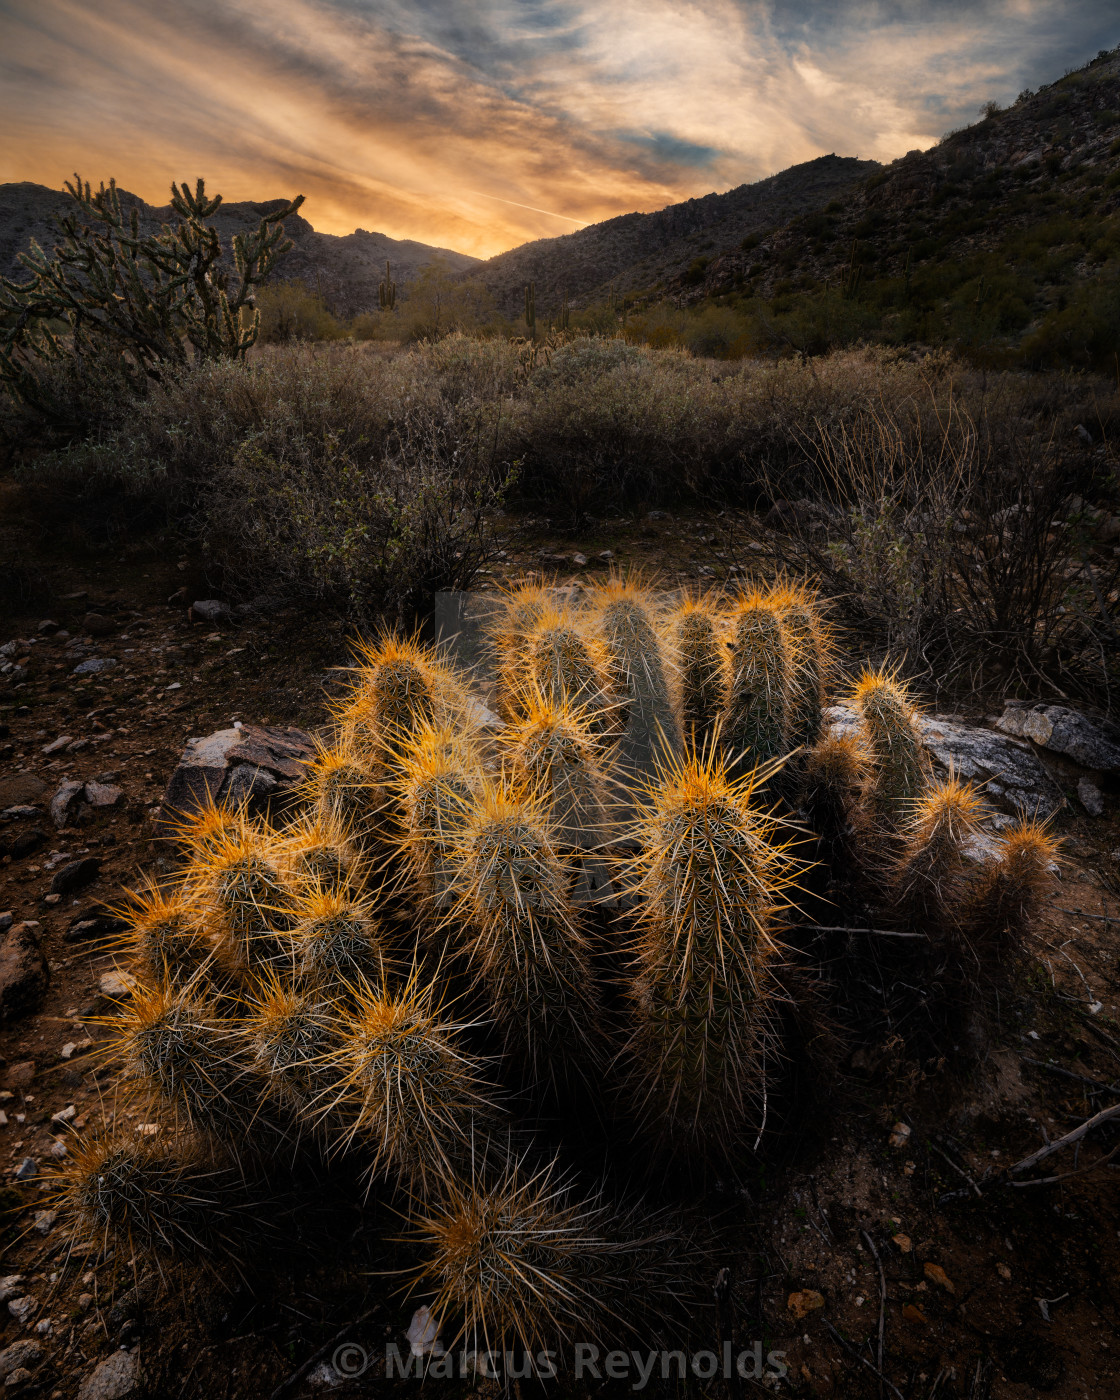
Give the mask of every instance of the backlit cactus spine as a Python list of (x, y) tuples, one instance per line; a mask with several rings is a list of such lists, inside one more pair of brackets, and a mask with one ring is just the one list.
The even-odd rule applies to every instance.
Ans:
[(609, 662), (599, 638), (586, 634), (573, 614), (550, 606), (544, 610), (527, 640), (527, 682), (553, 702), (586, 711), (589, 723), (597, 734), (618, 730), (624, 721), (616, 698), (611, 693)]
[(642, 585), (615, 577), (598, 590), (592, 602), (592, 613), (617, 692), (626, 701), (623, 715), (625, 726), (620, 745), (620, 760), (637, 773), (650, 773), (654, 759), (665, 747), (671, 752), (679, 747), (680, 734), (670, 692), (668, 667), (663, 652), (653, 599)]
[(722, 739), (740, 773), (784, 757), (790, 748), (790, 701), (795, 662), (794, 652), (780, 613), (759, 593), (744, 596), (733, 612), (728, 698), (721, 724)]
[(1018, 950), (1045, 897), (1054, 884), (1060, 845), (1050, 833), (1044, 821), (1023, 820), (996, 839), (994, 858), (987, 863), (961, 902), (960, 921), (974, 947), (984, 956)]
[(717, 611), (704, 598), (688, 598), (677, 609), (670, 622), (670, 636), (676, 671), (676, 679), (678, 728), (684, 740), (699, 749), (712, 742), (715, 728), (726, 705), (729, 680), (727, 651), (721, 637), (721, 620)]
[(929, 786), (914, 803), (902, 829), (902, 847), (892, 876), (893, 898), (906, 916), (938, 937), (952, 935), (952, 912), (960, 902), (966, 881), (966, 850), (979, 834), (984, 809), (981, 800), (972, 788), (952, 777)]
[(860, 736), (867, 749), (871, 764), (866, 792), (869, 808), (876, 822), (887, 832), (896, 831), (915, 801), (922, 794), (931, 768), (917, 726), (917, 712), (904, 686), (887, 670), (868, 670), (861, 675), (849, 702), (860, 718)]
[(805, 586), (781, 583), (767, 597), (783, 624), (789, 647), (791, 667), (788, 707), (788, 741), (791, 747), (811, 748), (821, 739), (824, 687), (829, 667), (830, 653), (828, 634), (813, 596)]
[(423, 894), (430, 912), (446, 908), (453, 892), (454, 868), (451, 853), (484, 780), (482, 756), (473, 734), (453, 725), (422, 725), (402, 747), (396, 766), (395, 793), (403, 815), (401, 845), (412, 884)]

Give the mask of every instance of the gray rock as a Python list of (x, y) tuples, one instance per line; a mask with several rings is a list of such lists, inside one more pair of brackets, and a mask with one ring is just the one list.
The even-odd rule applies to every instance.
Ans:
[(49, 967), (39, 945), (38, 925), (30, 922), (22, 922), (11, 927), (0, 946), (0, 1021), (13, 1020), (36, 1009), (49, 983)]
[(47, 783), (32, 773), (16, 773), (0, 777), (0, 808), (6, 809), (12, 806), (37, 803), (44, 798), (49, 789)]
[(60, 785), (50, 802), (49, 809), (51, 817), (57, 827), (61, 829), (67, 825), (72, 818), (84, 793), (84, 783), (73, 780), (65, 780)]
[(588, 562), (587, 556), (578, 552), (572, 555), (572, 563), (579, 568), (583, 568), (587, 566)]
[(101, 863), (99, 858), (87, 857), (80, 860), (68, 863), (55, 873), (51, 881), (49, 893), (66, 895), (89, 884), (99, 875)]
[(32, 1295), (23, 1295), (8, 1302), (8, 1310), (11, 1316), (15, 1317), (20, 1323), (27, 1323), (39, 1306), (38, 1300)]
[(5, 1303), (23, 1292), (24, 1276), (20, 1274), (14, 1274), (0, 1278), (0, 1303)]
[[(937, 768), (943, 772), (951, 770), (961, 779), (979, 785), (990, 802), (1013, 815), (1044, 816), (1056, 811), (1063, 803), (1060, 790), (1047, 774), (1028, 744), (1003, 734), (970, 725), (962, 720), (921, 716), (917, 722), (921, 737)], [(843, 705), (825, 709), (825, 719), (834, 735), (855, 734), (860, 728), (856, 713)]]
[(50, 743), (42, 747), (41, 751), (45, 756), (49, 756), (66, 748), (66, 746), (73, 742), (73, 736), (66, 735), (62, 735)]
[(113, 658), (103, 658), (93, 657), (79, 663), (70, 674), (79, 676), (103, 673), (115, 667), (119, 663)]
[(1078, 798), (1084, 808), (1089, 815), (1095, 818), (1101, 817), (1104, 812), (1104, 799), (1101, 789), (1088, 778), (1083, 777), (1079, 781), (1077, 787)]
[(210, 599), (193, 602), (190, 610), (194, 620), (211, 623), (215, 623), (228, 618), (231, 614), (230, 606), (218, 600)]
[(43, 1352), (39, 1343), (33, 1339), (24, 1339), (14, 1343), (0, 1352), (0, 1380), (6, 1380), (15, 1371), (20, 1368), (28, 1369), (42, 1361)]
[(85, 800), (94, 808), (105, 808), (114, 806), (119, 803), (123, 795), (123, 789), (118, 786), (94, 781), (86, 783), (84, 789)]
[(6, 933), (11, 927), (14, 921), (14, 912), (10, 910), (5, 911), (0, 911), (0, 933)]
[(99, 613), (92, 612), (83, 617), (82, 627), (85, 633), (93, 637), (103, 637), (108, 636), (117, 631), (117, 625), (114, 619)]
[(300, 729), (244, 725), (190, 740), (169, 780), (161, 802), (160, 826), (162, 835), (173, 835), (177, 820), (202, 808), (208, 801), (234, 803), (247, 795), (253, 803), (261, 804), (292, 789), (303, 777), (316, 752), (310, 736)]
[[(24, 1367), (17, 1367), (10, 1374), (5, 1382), (5, 1388), (15, 1392), (32, 1379), (32, 1373)], [(43, 1324), (39, 1323), (36, 1331), (43, 1331)]]
[(12, 805), (0, 813), (0, 820), (8, 822), (34, 819), (40, 815), (40, 808), (34, 805), (26, 804)]
[(139, 1393), (143, 1384), (143, 1375), (139, 1354), (135, 1352), (117, 1351), (100, 1363), (96, 1368), (82, 1383), (77, 1394), (77, 1400), (125, 1400)]
[(1062, 706), (1050, 705), (1027, 706), (1013, 703), (1008, 704), (998, 722), (998, 728), (1006, 733), (1031, 740), (1043, 748), (1065, 756), (1081, 766), (1095, 771), (1120, 774), (1120, 745), (1098, 725), (1080, 713)]

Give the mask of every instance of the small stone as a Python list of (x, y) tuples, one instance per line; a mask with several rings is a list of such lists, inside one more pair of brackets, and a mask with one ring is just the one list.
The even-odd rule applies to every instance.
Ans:
[(1091, 817), (1098, 818), (1104, 814), (1104, 800), (1102, 791), (1090, 778), (1082, 777), (1077, 784), (1077, 792), (1078, 798), (1085, 810)]
[(889, 1145), (894, 1148), (899, 1148), (906, 1145), (911, 1135), (911, 1128), (907, 1125), (901, 1122), (896, 1122), (891, 1131), (889, 1139)]
[(661, 510), (650, 510), (647, 515), (647, 519), (653, 521), (666, 520), (670, 518), (669, 513)]
[(39, 1343), (31, 1338), (15, 1342), (0, 1352), (0, 1379), (6, 1380), (18, 1370), (22, 1370), (27, 1374), (27, 1368), (35, 1365), (42, 1359), (43, 1353)]
[(48, 1149), (48, 1155), (52, 1158), (58, 1160), (65, 1158), (68, 1154), (68, 1150), (65, 1142), (60, 1139), (53, 1140)]
[(53, 1319), (47, 1318), (39, 1321), (35, 1326), (35, 1333), (42, 1336), (50, 1336), (53, 1332)]
[(927, 1261), (924, 1266), (924, 1273), (930, 1281), (943, 1288), (951, 1294), (955, 1294), (955, 1287), (941, 1266)]
[(6, 933), (10, 928), (14, 921), (14, 914), (12, 910), (0, 912), (0, 933)]
[(62, 899), (62, 895), (57, 893), (50, 893), (43, 897), (45, 904), (53, 907), (60, 903)]
[(135, 1352), (117, 1351), (99, 1364), (96, 1368), (83, 1382), (77, 1393), (77, 1400), (126, 1400), (140, 1391), (143, 1381), (139, 1355)]
[(190, 607), (191, 621), (205, 622), (215, 624), (228, 618), (232, 612), (228, 604), (212, 599), (194, 601)]
[(4, 1083), (10, 1090), (26, 1090), (34, 1081), (37, 1066), (35, 1060), (21, 1060), (9, 1065), (4, 1074)]
[(176, 691), (182, 688), (181, 683), (179, 682), (174, 682), (165, 687), (165, 692)]
[(51, 1118), (50, 1122), (63, 1123), (67, 1123), (77, 1116), (77, 1110), (75, 1104), (71, 1104), (55, 1113)]
[(901, 1232), (892, 1236), (892, 1241), (902, 1253), (910, 1253), (912, 1250), (912, 1242), (910, 1237)]
[(84, 789), (85, 800), (94, 808), (109, 808), (119, 803), (123, 795), (123, 789), (118, 786), (92, 781), (86, 783)]
[(50, 890), (51, 894), (67, 895), (83, 887), (96, 879), (100, 872), (101, 862), (98, 857), (88, 857), (69, 863), (55, 873), (51, 882)]
[(161, 1130), (161, 1125), (157, 1123), (143, 1123), (136, 1126), (136, 1130), (137, 1134), (145, 1137), (153, 1137), (158, 1135)]
[(81, 624), (83, 632), (93, 637), (107, 637), (117, 630), (117, 625), (114, 620), (100, 613), (90, 612), (85, 615)]
[(100, 674), (113, 668), (118, 664), (116, 658), (100, 658), (94, 657), (81, 662), (70, 674), (78, 676)]
[(5, 1388), (15, 1390), (23, 1386), (32, 1379), (32, 1373), (24, 1367), (18, 1367), (11, 1372), (4, 1382)]
[(0, 1302), (5, 1303), (10, 1299), (19, 1296), (23, 1291), (24, 1276), (20, 1274), (14, 1274), (0, 1278)]
[(1006, 1282), (1010, 1281), (1012, 1277), (1011, 1270), (1003, 1261), (997, 1263), (996, 1267), (998, 1275)]
[(24, 1295), (9, 1301), (8, 1306), (9, 1313), (22, 1324), (26, 1324), (40, 1304), (32, 1295)]
[(800, 1320), (813, 1311), (821, 1309), (825, 1306), (825, 1301), (821, 1293), (815, 1290), (803, 1290), (789, 1295), (786, 1306), (796, 1319)]
[(18, 1181), (24, 1181), (34, 1179), (38, 1173), (38, 1163), (35, 1158), (29, 1156), (24, 1158), (15, 1173), (15, 1179)]
[(906, 1304), (902, 1310), (902, 1315), (905, 1320), (922, 1324), (928, 1325), (928, 1319), (919, 1307), (913, 1304)]
[(69, 1060), (76, 1051), (89, 1048), (92, 1044), (92, 1040), (88, 1036), (76, 1041), (71, 1041), (64, 1044), (61, 1049), (60, 1053), (62, 1060)]
[(78, 1307), (83, 1312), (88, 1311), (93, 1302), (93, 1295), (88, 1292), (82, 1292), (78, 1298)]
[(124, 1000), (129, 998), (137, 985), (137, 979), (125, 970), (119, 969), (102, 975), (99, 980), (99, 990), (102, 996), (115, 1000)]
[(33, 1213), (33, 1228), (42, 1235), (48, 1234), (57, 1220), (58, 1214), (57, 1210), (40, 1210)]
[(572, 562), (576, 567), (581, 568), (586, 567), (588, 563), (587, 555), (577, 552), (572, 555)]
[(609, 565), (615, 558), (614, 552), (608, 549), (600, 552), (596, 557), (602, 562)]
[(62, 750), (73, 741), (73, 736), (63, 735), (42, 748), (41, 751), (44, 755), (51, 755)]
[(38, 626), (37, 631), (43, 635), (50, 635), (57, 631), (59, 627), (58, 621), (50, 619), (44, 619)]

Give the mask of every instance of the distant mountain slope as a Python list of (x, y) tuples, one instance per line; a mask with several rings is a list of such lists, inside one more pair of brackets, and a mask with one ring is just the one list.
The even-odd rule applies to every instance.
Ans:
[[(363, 230), (342, 237), (318, 232), (300, 214), (285, 220), (285, 229), (295, 245), (277, 270), (280, 277), (300, 277), (313, 288), (318, 287), (337, 310), (346, 315), (377, 306), (377, 284), (383, 276), (386, 257), (391, 261), (393, 279), (403, 286), (432, 261), (443, 260), (453, 272), (464, 272), (479, 261), (468, 255)], [(57, 237), (52, 220), (73, 205), (67, 193), (29, 182), (0, 184), (0, 274), (19, 280), (26, 276), (17, 256), (28, 249), (33, 238), (49, 252)], [(282, 201), (250, 202), (223, 203), (213, 220), (227, 248), (233, 234), (255, 226), (262, 214), (278, 206)], [(170, 206), (154, 207), (122, 190), (122, 201), (138, 206), (143, 226), (154, 229), (173, 218)]]
[(878, 163), (833, 154), (800, 164), (759, 182), (675, 204), (656, 212), (626, 214), (559, 237), (531, 242), (496, 256), (474, 267), (467, 275), (488, 287), (498, 307), (508, 315), (520, 315), (525, 283), (534, 282), (539, 315), (552, 315), (565, 293), (576, 304), (596, 299), (613, 282), (616, 292), (640, 290), (683, 274), (697, 257), (739, 247), (744, 238), (785, 223), (798, 213), (824, 206), (857, 186), (866, 176), (881, 169)]
[(970, 126), (949, 135), (930, 151), (910, 153), (864, 180), (840, 202), (791, 220), (750, 249), (732, 249), (713, 259), (697, 279), (677, 275), (664, 291), (686, 305), (708, 300), (742, 307), (774, 322), (776, 336), (796, 348), (813, 350), (846, 337), (873, 335), (900, 343), (914, 341), (1019, 357), (1027, 364), (1112, 364), (1113, 344), (1120, 332), (1120, 50), (1114, 50)]

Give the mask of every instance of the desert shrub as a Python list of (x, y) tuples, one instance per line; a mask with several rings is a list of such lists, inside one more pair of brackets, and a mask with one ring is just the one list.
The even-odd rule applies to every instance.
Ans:
[(259, 339), (263, 343), (284, 343), (301, 340), (331, 340), (343, 337), (347, 329), (331, 312), (323, 298), (298, 279), (272, 281), (257, 293), (256, 301), (260, 317)]

